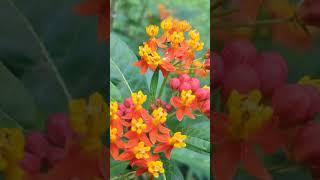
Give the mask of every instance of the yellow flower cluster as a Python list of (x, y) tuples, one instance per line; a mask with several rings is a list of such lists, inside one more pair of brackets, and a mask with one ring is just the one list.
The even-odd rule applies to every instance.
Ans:
[(133, 103), (135, 106), (135, 107), (137, 110), (142, 109), (143, 102), (144, 103), (147, 99), (147, 95), (144, 95), (142, 91), (138, 91), (138, 93), (132, 93), (131, 96)]
[(139, 119), (132, 119), (131, 124), (131, 130), (137, 133), (138, 134), (140, 134), (145, 130), (147, 126), (144, 122), (142, 118), (137, 118)]
[(192, 90), (182, 90), (181, 95), (182, 104), (186, 105), (187, 106), (189, 105), (195, 100), (196, 96), (192, 94)]
[[(70, 123), (72, 128), (75, 132), (80, 134), (86, 137), (82, 143), (83, 147), (87, 150), (96, 150), (100, 148), (102, 144), (101, 139), (102, 134), (106, 131), (107, 115), (107, 105), (102, 95), (98, 93), (93, 93), (89, 98), (88, 105), (85, 99), (81, 99), (73, 100), (69, 103), (70, 117)], [(116, 108), (114, 104), (112, 108)]]
[(200, 42), (200, 33), (197, 31), (195, 30), (193, 30), (189, 32), (189, 34), (190, 40), (189, 38), (188, 43), (193, 49), (193, 50), (197, 51), (201, 51), (203, 49), (204, 45), (204, 43), (202, 42)]
[(263, 105), (260, 102), (262, 98), (261, 92), (257, 90), (253, 90), (248, 95), (244, 95), (240, 94), (236, 91), (232, 91), (232, 92), (227, 102), (227, 106), (232, 123), (230, 127), (230, 130), (234, 137), (245, 139), (251, 134), (263, 126), (265, 122), (269, 120), (272, 117), (273, 111), (271, 107)]
[(186, 143), (183, 141), (185, 141), (187, 137), (186, 135), (182, 135), (182, 133), (180, 132), (176, 132), (169, 140), (169, 144), (174, 146), (176, 148), (184, 148), (186, 147)]
[(167, 119), (167, 115), (168, 115), (166, 111), (162, 108), (160, 107), (156, 109), (152, 112), (153, 119), (153, 123), (154, 125), (158, 125), (160, 123), (165, 123)]
[(4, 172), (6, 178), (4, 179), (13, 180), (22, 180), (24, 175), (23, 171), (20, 167), (19, 163), (23, 158), (25, 141), (23, 133), (21, 129), (13, 128), (1, 128), (0, 131), (0, 170)]
[(145, 146), (145, 143), (143, 142), (138, 142), (140, 143), (136, 146), (135, 146), (133, 150), (136, 158), (139, 159), (147, 159), (149, 158), (149, 154), (148, 154), (151, 149), (151, 147), (149, 146)]
[(157, 178), (159, 177), (159, 173), (162, 173), (162, 175), (165, 171), (163, 167), (163, 163), (160, 161), (151, 161), (147, 163), (148, 171), (149, 173), (153, 175), (153, 177)]

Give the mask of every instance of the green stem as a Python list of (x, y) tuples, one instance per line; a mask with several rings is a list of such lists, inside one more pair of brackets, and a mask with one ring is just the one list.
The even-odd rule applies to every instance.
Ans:
[(223, 28), (221, 29), (228, 28), (250, 28), (258, 26), (262, 26), (274, 24), (289, 23), (293, 21), (294, 19), (294, 17), (287, 17), (289, 18), (272, 19), (260, 20), (255, 22), (249, 23), (245, 23), (231, 24), (226, 24), (220, 23), (222, 24), (216, 24), (215, 27), (218, 28)]
[(163, 179), (166, 180), (166, 176), (164, 172), (163, 175)]
[(161, 98), (164, 88), (169, 76), (169, 74), (168, 74), (163, 81), (161, 85), (160, 91), (158, 97), (159, 98)]

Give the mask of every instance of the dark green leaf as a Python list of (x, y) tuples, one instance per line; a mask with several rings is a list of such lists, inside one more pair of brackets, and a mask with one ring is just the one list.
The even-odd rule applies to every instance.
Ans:
[(39, 121), (36, 103), (33, 98), (29, 93), (21, 82), (0, 62), (0, 81), (1, 85), (0, 104), (0, 117), (2, 127), (13, 126), (22, 128), (27, 129), (38, 129), (43, 125), (41, 121)]
[(150, 86), (151, 100), (154, 101), (156, 96), (158, 84), (159, 76), (159, 68), (157, 68), (152, 77), (151, 81)]

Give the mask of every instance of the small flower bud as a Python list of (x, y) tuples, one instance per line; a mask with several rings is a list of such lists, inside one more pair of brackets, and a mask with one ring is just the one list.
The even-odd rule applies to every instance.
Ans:
[(189, 75), (185, 74), (184, 74), (179, 77), (180, 81), (185, 82), (190, 80), (190, 79)]
[(208, 99), (210, 96), (210, 91), (207, 89), (205, 89), (201, 88), (201, 89), (199, 88), (195, 93), (196, 96), (199, 101), (203, 101)]
[(191, 85), (187, 82), (183, 82), (180, 87), (179, 89), (180, 91), (185, 90), (191, 90)]
[(40, 172), (41, 164), (41, 159), (37, 156), (31, 153), (25, 152), (24, 155), (24, 159), (21, 161), (21, 165), (24, 170), (31, 173), (36, 173)]
[(25, 147), (26, 151), (32, 153), (42, 159), (43, 158), (47, 155), (47, 151), (48, 151), (49, 144), (46, 138), (43, 133), (38, 132), (34, 132), (30, 134), (29, 134), (26, 141), (26, 145)]
[(198, 89), (200, 88), (200, 81), (199, 80), (195, 78), (191, 78), (190, 81), (191, 90), (194, 92)]
[(177, 78), (172, 78), (170, 81), (170, 86), (172, 90), (178, 90), (180, 85), (180, 80)]

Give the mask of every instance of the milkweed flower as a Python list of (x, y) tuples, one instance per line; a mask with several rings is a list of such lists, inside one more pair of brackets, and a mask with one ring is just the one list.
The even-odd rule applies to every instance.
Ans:
[(147, 122), (149, 128), (150, 128), (149, 132), (149, 136), (150, 140), (153, 144), (155, 144), (157, 140), (165, 138), (170, 131), (170, 130), (163, 125), (167, 120), (167, 112), (162, 108), (160, 107), (152, 111), (153, 120)]
[(102, 144), (100, 139), (102, 135), (106, 130), (107, 127), (105, 125), (107, 122), (107, 105), (102, 96), (98, 93), (93, 93), (89, 98), (88, 104), (84, 99), (80, 99), (72, 100), (69, 105), (70, 113), (70, 123), (73, 130), (77, 133), (83, 137), (83, 147), (88, 150), (94, 150), (98, 148), (101, 148)]
[(170, 102), (176, 109), (176, 116), (179, 121), (183, 121), (182, 120), (185, 115), (192, 119), (194, 119), (195, 118), (191, 111), (191, 109), (196, 109), (196, 102), (195, 100), (196, 96), (194, 95), (193, 94), (191, 90), (182, 90), (181, 94), (180, 92), (180, 97), (172, 97)]
[(181, 132), (177, 132), (171, 137), (166, 138), (168, 139), (162, 140), (162, 142), (155, 147), (154, 151), (155, 153), (164, 152), (167, 159), (170, 159), (171, 151), (175, 148), (179, 149), (184, 148), (186, 147), (186, 143), (184, 142), (187, 138), (187, 136), (182, 134)]

